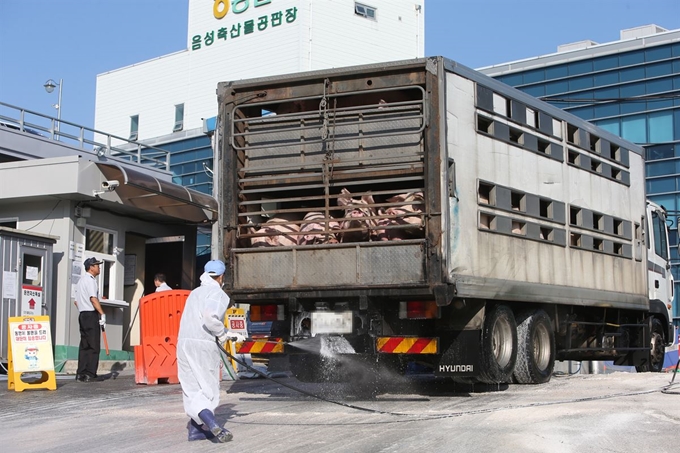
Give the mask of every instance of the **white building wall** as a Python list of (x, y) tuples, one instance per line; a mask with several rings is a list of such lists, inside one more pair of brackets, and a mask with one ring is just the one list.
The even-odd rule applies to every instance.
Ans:
[(315, 1), (307, 0), (307, 6), (312, 10), (309, 43), (309, 53), (303, 56), (305, 65), (300, 70), (312, 70), (417, 58), (424, 57), (424, 0), (402, 1), (360, 1), (359, 3), (376, 8), (376, 21), (354, 14), (354, 1), (337, 0), (323, 1)]
[[(237, 14), (233, 5), (221, 20), (213, 15), (213, 2), (189, 0), (189, 20), (186, 50), (98, 75), (95, 116), (95, 129), (126, 138), (130, 135), (130, 116), (139, 115), (139, 140), (147, 139), (172, 133), (175, 117), (175, 104), (184, 104), (184, 130), (202, 127), (202, 118), (214, 117), (217, 113), (216, 87), (218, 82), (310, 70), (412, 58), (423, 57), (424, 0), (373, 0), (361, 3), (376, 8), (377, 20), (368, 19), (354, 14), (354, 0), (252, 0), (236, 2), (241, 9), (247, 4), (248, 8)], [(255, 22), (252, 33), (244, 34), (244, 24), (251, 20)], [(272, 15), (281, 12), (281, 25), (272, 26)], [(193, 49), (194, 36), (201, 36), (201, 48)], [(231, 37), (231, 28), (241, 25), (239, 37)], [(266, 16), (268, 25), (260, 31), (257, 24)], [(227, 40), (217, 37), (221, 28), (228, 31)], [(207, 47), (205, 37), (212, 32), (213, 43)], [(295, 18), (288, 23), (285, 16), (294, 10)]]

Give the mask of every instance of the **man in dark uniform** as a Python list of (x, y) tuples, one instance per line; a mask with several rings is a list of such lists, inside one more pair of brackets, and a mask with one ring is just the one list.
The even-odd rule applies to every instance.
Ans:
[(78, 280), (75, 304), (80, 311), (79, 322), (81, 338), (79, 348), (78, 365), (76, 379), (81, 382), (90, 382), (96, 380), (100, 349), (101, 327), (105, 326), (106, 318), (99, 301), (98, 288), (96, 277), (100, 274), (100, 265), (103, 263), (95, 258), (89, 258), (84, 261), (85, 274)]

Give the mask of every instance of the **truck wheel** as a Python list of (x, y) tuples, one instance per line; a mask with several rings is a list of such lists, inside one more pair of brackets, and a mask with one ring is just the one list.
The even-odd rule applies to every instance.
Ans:
[(663, 334), (664, 330), (663, 326), (660, 320), (653, 317), (651, 327), (651, 337), (650, 352), (647, 363), (636, 367), (636, 372), (659, 372), (663, 371), (663, 365), (665, 357), (665, 351), (664, 338)]
[(521, 313), (517, 320), (517, 334), (518, 344), (517, 361), (513, 375), (516, 382), (520, 384), (541, 384), (549, 381), (553, 372), (555, 355), (555, 341), (551, 321), (546, 312), (542, 310), (532, 310)]
[(498, 305), (487, 311), (482, 332), (481, 355), (480, 359), (481, 367), (478, 381), (489, 384), (510, 383), (515, 365), (517, 356), (517, 327), (512, 310), (504, 305)]

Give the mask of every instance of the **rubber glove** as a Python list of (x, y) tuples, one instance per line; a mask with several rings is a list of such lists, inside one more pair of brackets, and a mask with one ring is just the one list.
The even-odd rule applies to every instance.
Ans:
[(242, 342), (246, 341), (246, 337), (241, 334), (237, 332), (227, 331), (227, 335), (230, 340), (236, 342)]
[(100, 326), (105, 327), (106, 323), (106, 316), (105, 314), (101, 314), (100, 316), (99, 323)]

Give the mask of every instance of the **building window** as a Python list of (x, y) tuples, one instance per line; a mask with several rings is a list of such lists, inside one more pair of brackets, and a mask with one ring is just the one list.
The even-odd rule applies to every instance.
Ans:
[(376, 20), (376, 8), (365, 5), (359, 3), (355, 3), (355, 14), (356, 14), (369, 19)]
[(134, 141), (138, 139), (138, 137), (139, 115), (134, 115), (130, 117), (130, 133), (129, 140), (130, 140)]
[(183, 129), (184, 111), (184, 103), (175, 105), (175, 120), (173, 128), (173, 132), (181, 131)]
[(85, 258), (93, 257), (104, 262), (100, 266), (100, 274), (97, 278), (100, 295), (104, 298), (112, 299), (116, 298), (115, 280), (116, 248), (116, 232), (100, 229), (96, 229), (88, 227), (85, 232)]
[(17, 218), (0, 218), (0, 227), (3, 227), (16, 229), (18, 220)]

